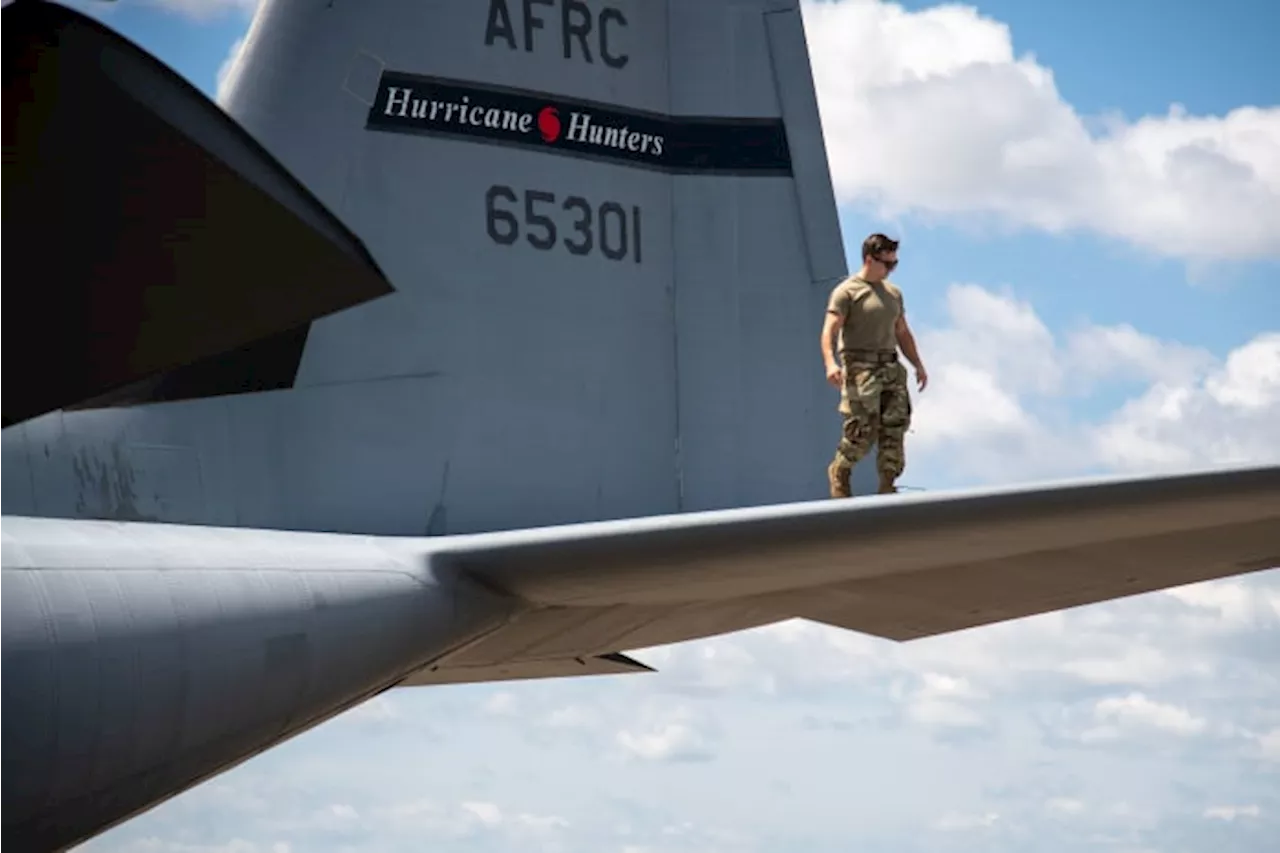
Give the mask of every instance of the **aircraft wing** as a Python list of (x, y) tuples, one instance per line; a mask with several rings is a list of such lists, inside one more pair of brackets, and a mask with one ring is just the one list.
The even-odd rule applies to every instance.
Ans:
[(1164, 476), (1099, 479), (1041, 486), (996, 488), (949, 493), (867, 497), (451, 538), (437, 555), (491, 588), (525, 603), (502, 628), (405, 679), (403, 685), (645, 670), (615, 652), (687, 640), (803, 617), (892, 640), (909, 640), (1120, 597), (1280, 566), (1280, 466)]

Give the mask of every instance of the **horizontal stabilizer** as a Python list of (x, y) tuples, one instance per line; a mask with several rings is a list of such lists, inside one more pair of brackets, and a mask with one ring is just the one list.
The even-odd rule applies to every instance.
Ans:
[(66, 7), (29, 0), (4, 7), (4, 235), (11, 275), (4, 329), (4, 426), (53, 410), (78, 405), (126, 404), (291, 387), (312, 320), (393, 292), (360, 240), (270, 154), (208, 98), (148, 53), (90, 18)]
[(892, 640), (908, 640), (1166, 588), (1280, 566), (1280, 466), (1192, 474), (827, 501), (462, 537), (441, 542), (442, 557), (493, 588), (529, 604), (502, 628), (450, 656), (441, 666), (476, 667), (649, 647), (740, 630), (800, 616)]

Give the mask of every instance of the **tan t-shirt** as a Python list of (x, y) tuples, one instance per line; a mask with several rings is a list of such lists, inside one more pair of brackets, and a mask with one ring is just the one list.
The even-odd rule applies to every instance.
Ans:
[(874, 284), (853, 275), (835, 287), (830, 296), (827, 310), (845, 318), (839, 329), (838, 351), (865, 350), (897, 351), (895, 324), (904, 311), (903, 296), (898, 287), (887, 280)]

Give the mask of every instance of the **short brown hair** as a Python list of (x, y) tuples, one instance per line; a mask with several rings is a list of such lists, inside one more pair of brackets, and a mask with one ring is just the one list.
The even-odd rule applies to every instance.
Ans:
[(879, 233), (874, 233), (867, 237), (862, 244), (862, 256), (863, 260), (882, 253), (896, 251), (899, 245), (899, 241), (894, 240), (883, 234)]

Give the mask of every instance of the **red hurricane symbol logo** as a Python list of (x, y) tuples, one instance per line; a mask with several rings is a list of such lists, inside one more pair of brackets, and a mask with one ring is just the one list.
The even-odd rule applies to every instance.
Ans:
[(554, 107), (546, 106), (540, 110), (537, 116), (537, 125), (544, 142), (554, 142), (560, 135), (562, 127), (557, 111)]

